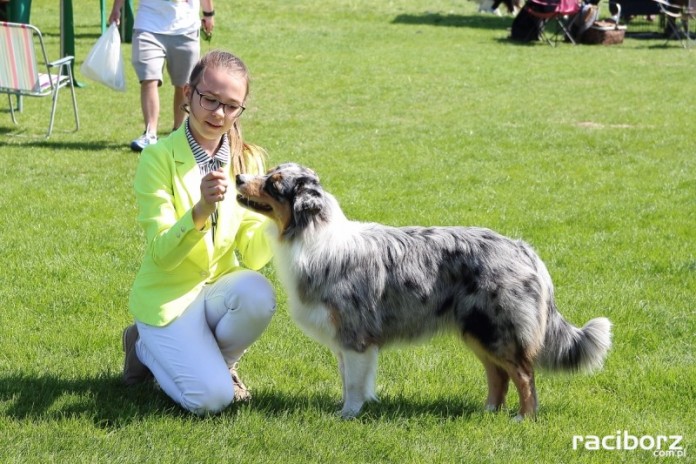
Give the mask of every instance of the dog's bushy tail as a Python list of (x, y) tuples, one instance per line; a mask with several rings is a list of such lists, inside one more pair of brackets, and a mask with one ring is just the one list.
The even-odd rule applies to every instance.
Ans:
[(546, 330), (544, 346), (538, 360), (539, 365), (545, 369), (568, 371), (592, 371), (601, 369), (607, 353), (611, 346), (611, 323), (608, 319), (603, 317), (592, 319), (581, 329), (573, 326), (565, 320), (552, 303)]

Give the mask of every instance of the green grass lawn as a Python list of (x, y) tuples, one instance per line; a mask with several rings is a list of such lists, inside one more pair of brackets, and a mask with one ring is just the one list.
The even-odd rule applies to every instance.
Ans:
[[(0, 392), (0, 462), (239, 462), (243, 463), (592, 462), (694, 462), (696, 379), (694, 346), (696, 285), (696, 190), (695, 107), (696, 53), (659, 38), (629, 37), (620, 46), (520, 45), (506, 41), (512, 18), (476, 14), (476, 4), (464, 0), (324, 1), (319, 0), (216, 2), (216, 28), (211, 46), (233, 50), (247, 62), (254, 79), (244, 125), (246, 139), (267, 148), (271, 164), (292, 160), (312, 167), (352, 219), (398, 224), (486, 226), (534, 244), (555, 280), (558, 308), (575, 326), (602, 315), (614, 323), (614, 345), (603, 370), (593, 376), (538, 373), (539, 420), (513, 423), (518, 401), (514, 390), (508, 395), (508, 410), (498, 414), (483, 413), (486, 385), (482, 366), (455, 337), (441, 337), (428, 344), (383, 352), (378, 375), (379, 403), (370, 404), (356, 421), (339, 420), (340, 384), (334, 359), (326, 349), (305, 337), (288, 318), (285, 295), (270, 266), (264, 272), (276, 283), (280, 308), (270, 327), (242, 361), (240, 371), (255, 396), (250, 404), (234, 405), (219, 416), (201, 419), (185, 413), (148, 384), (130, 389), (121, 386), (120, 330), (130, 322), (126, 300), (145, 245), (136, 218), (132, 179), (137, 160), (127, 144), (142, 132), (137, 80), (130, 64), (130, 44), (123, 44), (129, 89), (121, 94), (81, 78), (79, 66), (100, 33), (98, 3), (74, 0), (78, 90), (81, 130), (74, 134), (68, 93), (62, 93), (53, 137), (44, 140), (50, 105), (49, 99), (26, 99), (19, 126), (12, 125), (6, 100), (0, 103)], [(686, 457), (656, 457), (651, 450), (573, 450), (573, 435), (615, 436), (618, 432), (640, 437), (682, 435)], [(58, 1), (33, 0), (31, 21), (46, 33), (50, 53), (58, 55)], [(163, 84), (160, 135), (171, 129), (171, 85)]]

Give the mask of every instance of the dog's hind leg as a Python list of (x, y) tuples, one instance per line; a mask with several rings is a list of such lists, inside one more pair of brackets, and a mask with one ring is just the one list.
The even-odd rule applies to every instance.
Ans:
[(497, 411), (504, 402), (510, 380), (512, 380), (518, 392), (520, 400), (520, 407), (519, 412), (515, 419), (519, 421), (528, 416), (534, 417), (537, 410), (537, 397), (534, 380), (534, 370), (530, 363), (523, 361), (518, 363), (510, 361), (485, 349), (477, 340), (470, 337), (465, 337), (465, 341), (472, 350), (482, 362), (486, 370), (489, 392), (486, 409), (490, 411)]
[(482, 363), (485, 368), (488, 386), (488, 396), (485, 409), (491, 412), (499, 411), (505, 400), (508, 390), (510, 377), (506, 368), (502, 367), (494, 362), (496, 356), (489, 352), (476, 340), (469, 337), (464, 339), (467, 344)]
[(499, 411), (502, 406), (505, 402), (506, 395), (508, 391), (510, 376), (505, 370), (487, 359), (481, 359), (482, 362), (486, 371), (488, 386), (488, 395), (486, 407), (486, 411), (495, 412)]
[(538, 407), (537, 395), (535, 387), (534, 372), (532, 366), (518, 365), (511, 365), (507, 370), (510, 377), (515, 385), (519, 395), (520, 407), (518, 414), (514, 419), (520, 421), (527, 417), (535, 418)]
[(515, 362), (498, 357), (491, 354), (487, 358), (485, 352), (475, 348), (474, 351), (482, 361), (486, 370), (489, 387), (487, 410), (497, 410), (503, 404), (509, 383), (511, 379), (518, 392), (520, 404), (518, 414), (514, 419), (520, 421), (527, 417), (535, 418), (538, 406), (533, 366), (525, 361)]
[(362, 353), (349, 350), (341, 351), (340, 356), (343, 365), (342, 373), (344, 400), (341, 416), (345, 419), (353, 418), (357, 416), (367, 400), (372, 400), (376, 399), (375, 392), (375, 383), (379, 348), (373, 345), (369, 347)]
[(486, 409), (489, 411), (498, 411), (504, 402), (510, 379), (518, 391), (520, 404), (518, 414), (514, 419), (520, 421), (527, 417), (535, 417), (538, 407), (537, 395), (535, 385), (534, 372), (533, 368), (525, 363), (517, 364), (500, 360), (501, 365), (496, 365), (493, 361), (482, 359), (487, 375), (489, 390), (489, 394)]

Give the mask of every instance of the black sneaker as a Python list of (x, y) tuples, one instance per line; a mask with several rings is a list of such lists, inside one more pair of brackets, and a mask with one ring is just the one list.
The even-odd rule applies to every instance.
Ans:
[(139, 359), (136, 352), (135, 345), (139, 337), (137, 326), (131, 325), (124, 329), (122, 336), (122, 346), (124, 353), (123, 381), (125, 385), (130, 386), (147, 380), (153, 377), (151, 372)]

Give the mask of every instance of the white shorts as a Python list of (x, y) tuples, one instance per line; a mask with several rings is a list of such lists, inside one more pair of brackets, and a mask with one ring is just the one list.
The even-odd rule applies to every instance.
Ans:
[(211, 285), (206, 286), (182, 315), (166, 326), (156, 327), (136, 321), (140, 337), (136, 345), (137, 357), (150, 369), (163, 391), (184, 408), (199, 415), (219, 412), (233, 402), (234, 389), (229, 370), (239, 359), (247, 348), (258, 339), (269, 323), (275, 311), (276, 303), (272, 286), (265, 277), (255, 271), (241, 270), (227, 275)]
[(182, 87), (189, 81), (190, 75), (200, 56), (200, 49), (199, 30), (183, 35), (169, 35), (153, 33), (141, 30), (134, 30), (132, 41), (132, 52), (131, 61), (140, 82), (147, 80), (157, 80), (161, 86), (163, 78), (163, 71), (165, 63), (172, 85)]

